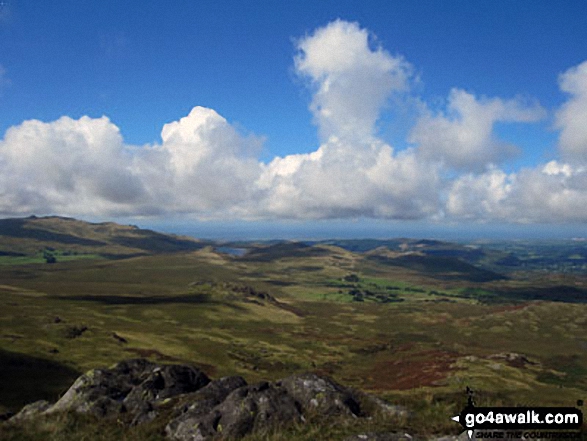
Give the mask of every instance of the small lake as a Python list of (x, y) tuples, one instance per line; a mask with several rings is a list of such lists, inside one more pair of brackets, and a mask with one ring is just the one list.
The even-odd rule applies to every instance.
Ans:
[(242, 256), (248, 252), (248, 249), (244, 248), (227, 247), (221, 246), (223, 247), (217, 247), (216, 246), (215, 251), (222, 253), (231, 255), (239, 257)]

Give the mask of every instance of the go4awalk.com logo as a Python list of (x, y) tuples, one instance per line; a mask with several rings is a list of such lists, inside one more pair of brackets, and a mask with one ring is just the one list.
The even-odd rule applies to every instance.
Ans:
[[(470, 395), (469, 403), (459, 415), (452, 417), (452, 420), (461, 424), (471, 438), (516, 439), (563, 439), (581, 438), (581, 430), (583, 422), (582, 411), (574, 407), (475, 407)], [(578, 401), (577, 405), (582, 405), (582, 401)]]

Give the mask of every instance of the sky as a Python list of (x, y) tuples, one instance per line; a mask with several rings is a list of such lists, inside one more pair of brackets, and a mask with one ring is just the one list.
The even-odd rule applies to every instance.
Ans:
[(587, 4), (583, 1), (500, 0), (484, 1), (221, 1), (58, 1), (6, 0), (0, 3), (0, 217), (56, 214), (91, 220), (112, 220), (205, 236), (300, 236), (489, 235), (587, 236)]

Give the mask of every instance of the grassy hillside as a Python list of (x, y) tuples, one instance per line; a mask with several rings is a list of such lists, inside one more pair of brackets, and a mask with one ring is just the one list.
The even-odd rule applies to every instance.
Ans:
[(111, 223), (91, 223), (68, 218), (54, 216), (41, 218), (33, 216), (25, 219), (0, 219), (0, 263), (11, 263), (10, 258), (20, 258), (16, 263), (42, 262), (48, 253), (60, 260), (73, 260), (84, 256), (123, 257), (147, 254), (197, 250), (206, 245), (192, 238), (163, 234), (133, 226), (128, 226)]
[[(111, 224), (83, 224), (78, 221), (49, 218), (7, 223), (15, 234), (3, 237), (3, 247), (11, 240), (21, 244), (4, 252), (28, 252), (28, 248), (51, 246), (120, 255), (144, 254), (120, 260), (79, 260), (21, 264), (14, 260), (0, 268), (0, 412), (17, 409), (33, 399), (56, 398), (79, 372), (138, 356), (166, 362), (187, 362), (199, 366), (211, 376), (242, 375), (249, 381), (280, 378), (296, 372), (310, 371), (330, 375), (344, 384), (370, 391), (416, 410), (411, 429), (447, 433), (457, 429), (449, 418), (461, 409), (466, 385), (475, 390), (480, 404), (571, 405), (587, 396), (587, 278), (581, 274), (529, 273), (504, 277), (452, 257), (427, 256), (394, 250), (359, 253), (332, 244), (304, 245), (292, 243), (263, 245), (245, 244), (251, 251), (242, 257), (219, 252), (199, 242)], [(163, 243), (172, 244), (173, 254), (153, 253)], [(194, 247), (179, 253), (180, 246)]]

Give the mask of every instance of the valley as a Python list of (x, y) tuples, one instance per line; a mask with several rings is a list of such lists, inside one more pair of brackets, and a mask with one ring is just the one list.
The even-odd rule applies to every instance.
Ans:
[(576, 241), (546, 244), (518, 243), (467, 244), (399, 239), (385, 241), (253, 242), (218, 243), (165, 235), (126, 226), (91, 224), (64, 218), (31, 218), (0, 225), (0, 413), (15, 412), (27, 403), (40, 399), (55, 401), (78, 375), (92, 368), (111, 365), (125, 359), (143, 357), (162, 363), (190, 363), (214, 378), (240, 374), (250, 383), (306, 372), (328, 376), (345, 385), (368, 392), (415, 411), (406, 426), (417, 433), (458, 433), (459, 427), (450, 420), (466, 403), (465, 387), (475, 390), (479, 405), (505, 405), (570, 406), (587, 397), (587, 274), (581, 269), (587, 259), (587, 243)]

